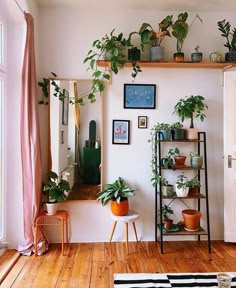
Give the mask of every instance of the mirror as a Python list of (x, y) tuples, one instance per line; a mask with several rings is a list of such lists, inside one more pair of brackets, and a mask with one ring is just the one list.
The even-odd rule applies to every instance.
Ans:
[(85, 105), (71, 104), (67, 100), (61, 101), (53, 95), (55, 92), (55, 85), (51, 85), (54, 80), (62, 92), (64, 88), (65, 95), (69, 95), (69, 98), (80, 97), (86, 94), (91, 86), (91, 79), (61, 79), (57, 78), (50, 81), (50, 138), (51, 160), (51, 170), (60, 175), (69, 182), (72, 190), (68, 200), (95, 200), (102, 180), (102, 167), (102, 123), (103, 97), (99, 95), (96, 96), (96, 102), (90, 103), (86, 96), (84, 99)]

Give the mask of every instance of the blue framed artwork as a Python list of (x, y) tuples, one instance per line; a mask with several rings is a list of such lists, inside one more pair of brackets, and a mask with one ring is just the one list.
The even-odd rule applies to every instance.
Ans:
[(135, 109), (155, 109), (156, 97), (156, 85), (154, 84), (124, 84), (124, 108)]
[(130, 138), (130, 120), (113, 120), (113, 129), (112, 140), (112, 144), (129, 144)]

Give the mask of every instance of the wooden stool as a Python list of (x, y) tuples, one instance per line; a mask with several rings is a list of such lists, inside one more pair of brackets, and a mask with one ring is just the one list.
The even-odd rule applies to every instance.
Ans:
[(35, 252), (35, 256), (37, 256), (37, 248), (38, 234), (38, 230), (39, 226), (58, 225), (62, 226), (61, 227), (61, 233), (62, 251), (62, 255), (64, 255), (64, 236), (65, 234), (64, 229), (65, 226), (66, 230), (66, 240), (67, 244), (69, 242), (68, 238), (68, 221), (69, 215), (67, 211), (65, 210), (58, 210), (56, 214), (52, 215), (49, 215), (48, 216), (47, 211), (42, 211), (37, 217), (35, 221), (35, 227), (36, 229), (34, 243)]
[(127, 252), (128, 250), (128, 223), (131, 222), (132, 222), (135, 235), (137, 243), (138, 241), (137, 233), (136, 231), (135, 220), (138, 219), (139, 215), (136, 211), (134, 211), (130, 210), (127, 215), (123, 216), (118, 216), (111, 214), (112, 219), (115, 221), (113, 224), (112, 230), (110, 238), (110, 242), (112, 241), (113, 235), (116, 227), (117, 221), (125, 223), (125, 234), (126, 244)]

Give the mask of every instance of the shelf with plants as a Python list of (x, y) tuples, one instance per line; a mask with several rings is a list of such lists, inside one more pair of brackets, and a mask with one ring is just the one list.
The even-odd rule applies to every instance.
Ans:
[[(224, 70), (236, 66), (236, 63), (224, 62), (212, 62), (208, 61), (198, 62), (193, 62), (189, 61), (183, 62), (176, 62), (172, 61), (168, 62), (146, 61), (136, 61), (136, 64), (141, 68), (201, 68), (216, 69), (220, 69)], [(97, 63), (99, 67), (110, 68), (110, 61), (108, 60), (98, 60)], [(123, 67), (132, 67), (132, 62), (127, 60)]]
[[(208, 239), (208, 251), (211, 252), (210, 239), (209, 203), (208, 202), (207, 160), (206, 143), (206, 132), (198, 132), (198, 139), (191, 141), (167, 141), (159, 140), (161, 137), (159, 130), (156, 136), (157, 140), (155, 146), (156, 168), (156, 173), (159, 178), (155, 185), (155, 193), (156, 197), (155, 201), (156, 209), (156, 221), (155, 225), (156, 229), (155, 233), (157, 242), (157, 236), (160, 235), (160, 250), (163, 254), (163, 237), (166, 236), (181, 235), (185, 236), (193, 235), (197, 235), (199, 241), (201, 235), (207, 235)], [(199, 225), (196, 230), (190, 231), (185, 226), (185, 222), (183, 226), (181, 221), (173, 226), (178, 230), (169, 230), (163, 229), (163, 223), (162, 210), (165, 205), (165, 200), (170, 200), (168, 206), (171, 207), (171, 204), (175, 201), (182, 201), (188, 208), (188, 206), (184, 201), (192, 198), (193, 201), (197, 201), (197, 212), (201, 213), (201, 200), (205, 202), (206, 208), (206, 218), (207, 226), (205, 230), (200, 225), (200, 220)], [(190, 166), (182, 167), (175, 169), (174, 165), (176, 160), (174, 158), (176, 154), (180, 154), (179, 148), (169, 148), (167, 159), (171, 162), (169, 157), (172, 157), (172, 167), (163, 167), (163, 153), (171, 144), (177, 142), (181, 146), (183, 142), (190, 144), (184, 149), (196, 149), (198, 155), (202, 155), (202, 166), (192, 168), (190, 160)], [(171, 194), (173, 195), (165, 195), (162, 187), (166, 184), (164, 180), (166, 175), (171, 175), (168, 173), (177, 173), (182, 170), (185, 171), (191, 171), (192, 169), (195, 175), (192, 180), (186, 180), (187, 176), (183, 174), (177, 177), (176, 186), (176, 191)], [(190, 183), (194, 178), (199, 184), (198, 193), (190, 194), (191, 193), (181, 195), (177, 190), (178, 177), (182, 180), (178, 183), (186, 184), (186, 187), (191, 187)], [(204, 181), (204, 191), (201, 191), (201, 186)], [(185, 183), (189, 183), (189, 186)]]

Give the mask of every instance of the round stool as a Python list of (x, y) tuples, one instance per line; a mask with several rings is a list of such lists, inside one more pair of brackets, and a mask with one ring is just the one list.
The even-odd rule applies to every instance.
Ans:
[(128, 214), (124, 216), (118, 216), (111, 214), (111, 216), (114, 221), (110, 238), (110, 242), (112, 241), (113, 235), (116, 227), (117, 221), (125, 223), (125, 232), (126, 246), (128, 252), (128, 223), (131, 222), (132, 222), (135, 235), (137, 243), (138, 241), (137, 233), (136, 231), (135, 220), (138, 219), (139, 215), (138, 212), (130, 210), (129, 210)]

